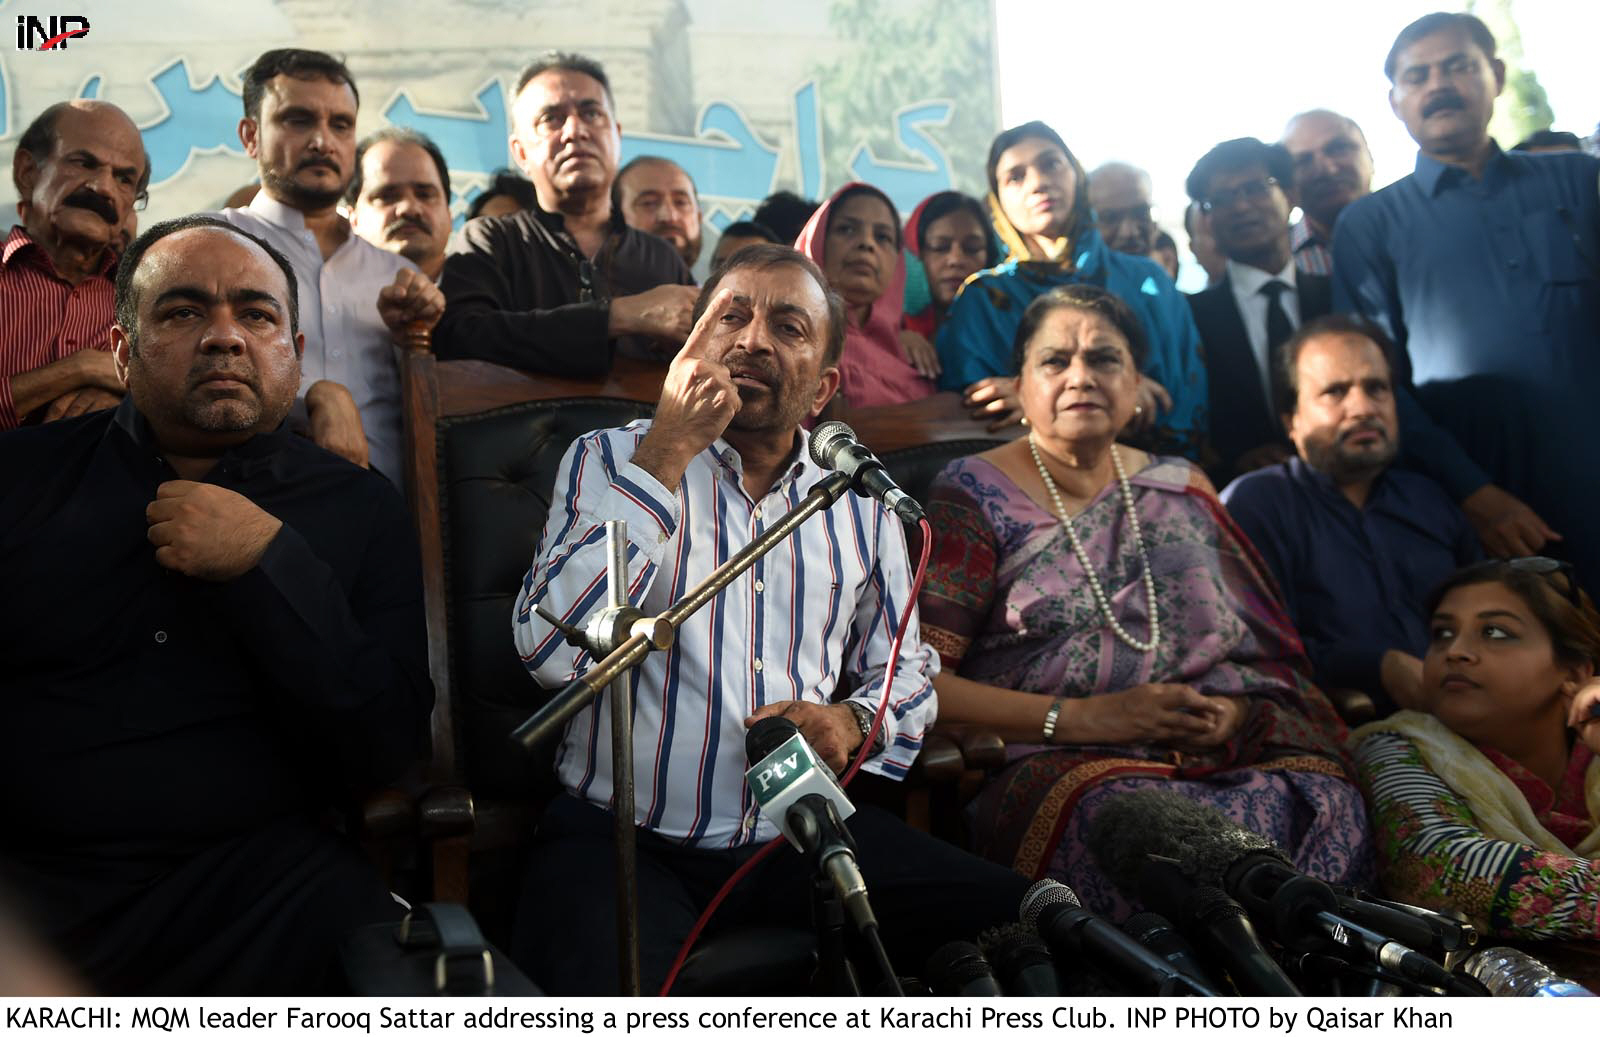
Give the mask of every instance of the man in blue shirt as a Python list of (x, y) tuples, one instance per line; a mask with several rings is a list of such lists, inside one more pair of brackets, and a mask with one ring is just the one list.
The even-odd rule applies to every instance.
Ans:
[(1423, 603), (1428, 592), (1456, 569), (1482, 556), (1470, 523), (1442, 488), (1424, 475), (1390, 467), (1398, 449), (1398, 422), (1390, 368), (1377, 331), (1361, 319), (1331, 315), (1308, 323), (1282, 346), (1279, 378), (1285, 425), (1299, 456), (1241, 477), (1223, 490), (1223, 502), (1271, 567), (1322, 686), (1367, 691), (1382, 713), (1416, 704), (1429, 626)]
[(1487, 133), (1493, 102), (1505, 84), (1505, 68), (1483, 23), (1469, 14), (1428, 14), (1402, 31), (1387, 59), (1391, 105), (1421, 149), (1413, 174), (1348, 207), (1337, 222), (1334, 244), (1335, 311), (1361, 313), (1375, 320), (1395, 342), (1416, 391), (1399, 393), (1408, 462), (1436, 478), (1463, 507), (1490, 551), (1508, 555), (1534, 554), (1567, 533), (1561, 548), (1591, 581), (1600, 578), (1600, 542), (1579, 535), (1600, 502), (1600, 484), (1584, 416), (1600, 386), (1600, 160), (1577, 154), (1531, 156), (1503, 153)]

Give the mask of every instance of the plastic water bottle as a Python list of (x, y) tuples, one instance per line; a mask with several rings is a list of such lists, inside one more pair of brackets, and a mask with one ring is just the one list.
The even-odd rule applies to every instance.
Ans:
[(1493, 996), (1556, 997), (1592, 997), (1597, 996), (1582, 985), (1558, 975), (1537, 959), (1519, 950), (1509, 948), (1495, 947), (1477, 951), (1462, 964), (1462, 971), (1483, 984)]

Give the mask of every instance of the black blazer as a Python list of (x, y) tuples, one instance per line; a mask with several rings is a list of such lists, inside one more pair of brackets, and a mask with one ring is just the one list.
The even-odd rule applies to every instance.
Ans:
[[(1209, 441), (1216, 457), (1209, 467), (1219, 488), (1236, 474), (1235, 465), (1242, 454), (1262, 444), (1288, 441), (1274, 405), (1265, 397), (1255, 355), (1227, 276), (1219, 284), (1187, 298), (1203, 344), (1207, 373), (1210, 420)], [(1296, 271), (1296, 286), (1302, 324), (1331, 312), (1331, 279)]]

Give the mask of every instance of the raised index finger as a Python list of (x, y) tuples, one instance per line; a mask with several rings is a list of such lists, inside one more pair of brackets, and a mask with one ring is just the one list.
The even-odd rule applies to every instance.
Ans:
[(719, 290), (696, 323), (678, 354), (679, 358), (697, 359), (704, 356), (709, 346), (713, 329), (731, 307), (734, 297), (732, 289), (724, 288)]

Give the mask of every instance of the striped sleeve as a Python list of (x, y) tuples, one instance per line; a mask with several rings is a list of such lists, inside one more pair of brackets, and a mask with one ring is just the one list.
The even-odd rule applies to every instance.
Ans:
[(629, 598), (637, 605), (648, 589), (668, 543), (677, 528), (680, 514), (678, 497), (629, 460), (647, 425), (590, 434), (573, 442), (556, 474), (555, 495), (536, 557), (525, 578), (513, 615), (514, 636), (523, 664), (536, 679), (550, 688), (572, 680), (586, 665), (586, 654), (567, 645), (559, 631), (538, 616), (534, 606), (541, 606), (564, 621), (579, 626), (605, 600), (607, 567), (605, 520), (620, 519), (627, 521)]
[(1480, 830), (1468, 804), (1427, 766), (1417, 748), (1403, 736), (1383, 731), (1365, 737), (1356, 749), (1357, 769), (1372, 808), (1379, 853), (1379, 867), (1388, 893), (1399, 899), (1428, 907), (1460, 909), (1479, 929), (1501, 938), (1562, 939), (1600, 939), (1600, 861), (1587, 861), (1527, 845), (1490, 838)]

